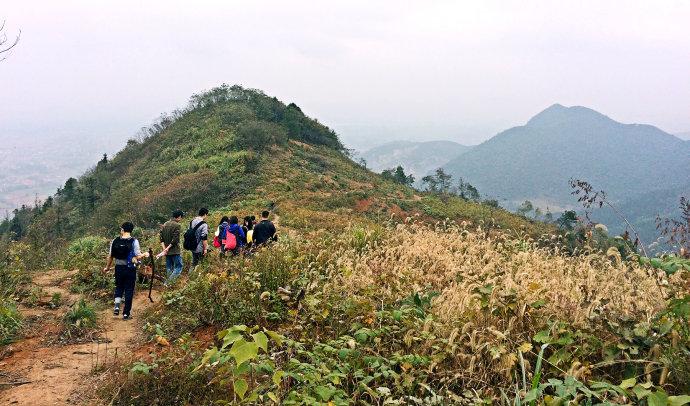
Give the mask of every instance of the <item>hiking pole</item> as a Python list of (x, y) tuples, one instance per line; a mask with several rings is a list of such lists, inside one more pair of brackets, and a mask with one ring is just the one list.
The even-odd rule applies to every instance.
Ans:
[(153, 303), (154, 302), (152, 298), (152, 287), (154, 282), (155, 276), (155, 260), (152, 249), (150, 247), (149, 250), (149, 254), (151, 269), (150, 283), (148, 297), (151, 303)]

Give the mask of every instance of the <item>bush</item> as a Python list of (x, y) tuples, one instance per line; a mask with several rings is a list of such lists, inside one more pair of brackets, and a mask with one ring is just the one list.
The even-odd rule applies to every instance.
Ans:
[(84, 336), (89, 331), (97, 327), (98, 319), (96, 311), (92, 305), (88, 303), (82, 298), (67, 312), (64, 318), (65, 329), (64, 330), (66, 336), (70, 338)]
[(64, 262), (63, 266), (67, 269), (83, 269), (94, 265), (103, 263), (104, 259), (108, 254), (109, 244), (109, 240), (103, 237), (95, 236), (87, 236), (74, 240), (67, 249), (67, 257)]
[(105, 291), (111, 291), (114, 287), (114, 282), (112, 274), (106, 274), (101, 271), (106, 258), (108, 254), (109, 242), (106, 238), (95, 236), (86, 236), (73, 241), (69, 246), (67, 250), (67, 257), (64, 261), (63, 265), (66, 269), (73, 270), (77, 269), (77, 273), (74, 277), (71, 289), (79, 293), (86, 293), (94, 296), (103, 295)]
[(272, 145), (284, 145), (287, 141), (287, 131), (281, 126), (274, 123), (258, 121), (248, 121), (238, 125), (237, 130), (237, 134), (233, 141), (232, 145), (233, 149), (242, 150), (247, 149), (260, 150)]
[(11, 300), (4, 298), (0, 298), (0, 345), (5, 345), (11, 342), (21, 327), (21, 316), (17, 309), (16, 304)]

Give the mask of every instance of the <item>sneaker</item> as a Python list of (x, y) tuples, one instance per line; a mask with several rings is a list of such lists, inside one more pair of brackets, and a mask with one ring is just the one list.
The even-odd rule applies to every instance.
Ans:
[(115, 307), (113, 312), (114, 316), (118, 316), (120, 312), (120, 310), (119, 306), (117, 306)]
[(131, 318), (132, 317), (128, 314), (124, 314), (123, 316), (123, 320), (130, 320)]

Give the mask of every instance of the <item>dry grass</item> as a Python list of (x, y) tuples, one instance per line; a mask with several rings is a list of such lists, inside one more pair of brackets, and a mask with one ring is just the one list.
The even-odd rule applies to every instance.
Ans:
[[(592, 373), (588, 366), (604, 359), (603, 344), (594, 350), (587, 348), (588, 337), (605, 342), (617, 343), (618, 338), (606, 327), (613, 323), (647, 323), (667, 305), (665, 300), (676, 282), (665, 280), (660, 284), (640, 266), (598, 253), (568, 256), (553, 248), (540, 248), (536, 242), (501, 235), (489, 238), (483, 231), (439, 224), (435, 228), (417, 224), (400, 225), (385, 239), (374, 239), (364, 249), (352, 248), (332, 254), (336, 259), (329, 283), (325, 290), (375, 308), (400, 301), (414, 292), (439, 292), (432, 303), (431, 312), (434, 317), (424, 328), (447, 341), (451, 357), (441, 361), (453, 382), (476, 387), (488, 385), (509, 385), (518, 367), (518, 348), (530, 353), (535, 333), (541, 330), (551, 330), (554, 336), (564, 332), (562, 325), (568, 326), (566, 331), (584, 333), (574, 338), (575, 345), (566, 361), (552, 367), (584, 379)], [(425, 344), (420, 342), (422, 352)]]

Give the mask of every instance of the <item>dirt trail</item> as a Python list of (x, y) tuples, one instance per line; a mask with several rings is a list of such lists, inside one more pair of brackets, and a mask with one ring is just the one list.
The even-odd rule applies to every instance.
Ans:
[(35, 275), (33, 281), (43, 292), (39, 304), (46, 304), (53, 293), (60, 293), (62, 297), (62, 305), (55, 309), (45, 306), (20, 309), (29, 327), (24, 338), (8, 347), (5, 352), (10, 352), (0, 362), (0, 405), (56, 405), (93, 404), (93, 400), (83, 399), (80, 395), (88, 381), (87, 377), (95, 369), (114, 362), (126, 360), (130, 355), (133, 348), (130, 343), (141, 329), (136, 316), (149, 306), (148, 291), (139, 286), (133, 304), (133, 319), (128, 321), (113, 317), (110, 307), (99, 313), (99, 326), (102, 330), (86, 343), (65, 345), (57, 342), (63, 316), (72, 304), (79, 300), (79, 296), (69, 291), (72, 273), (61, 270), (52, 270)]

